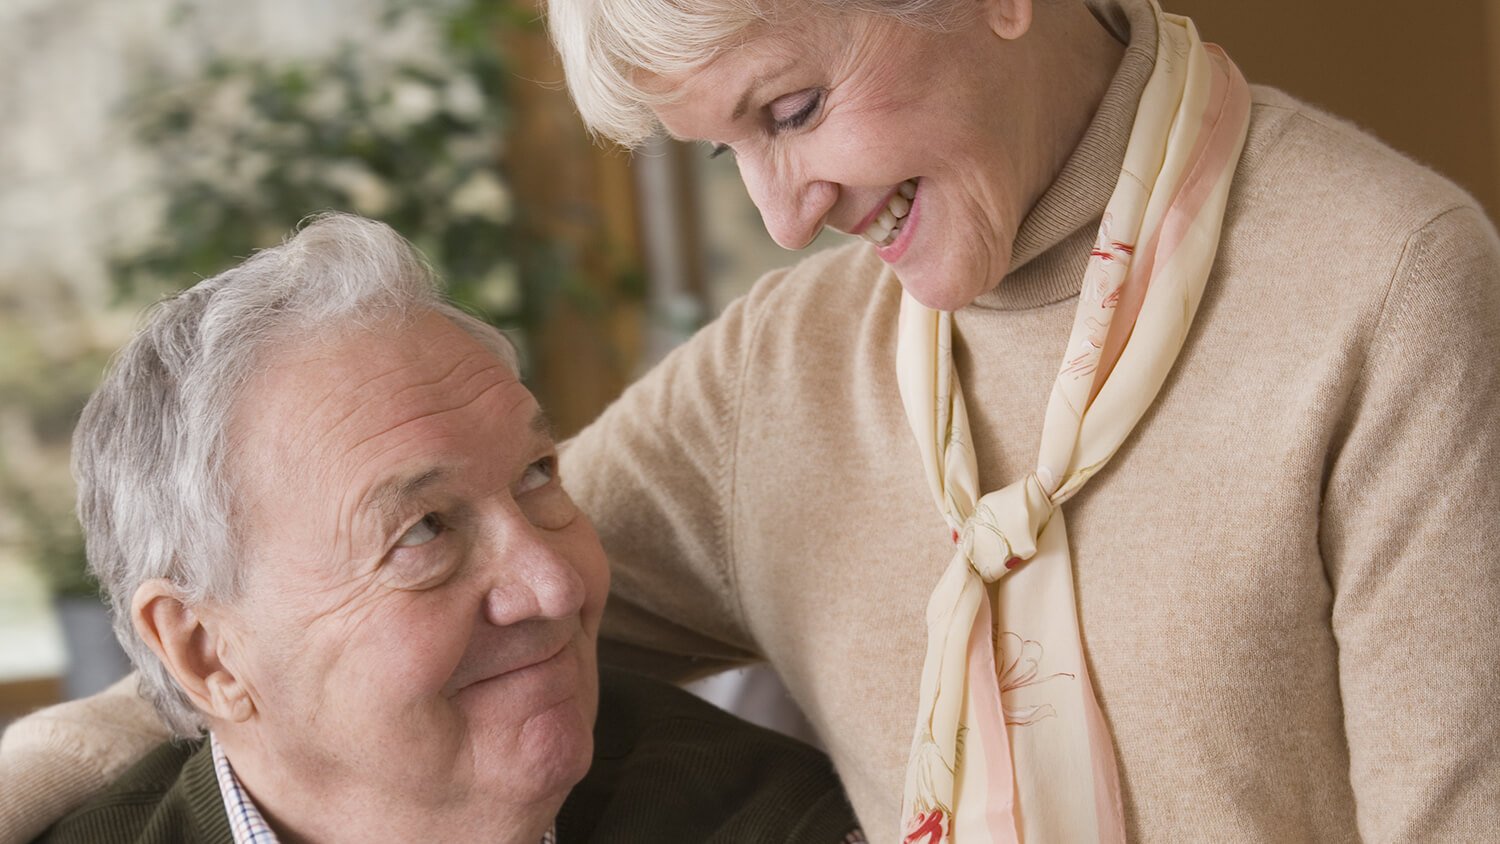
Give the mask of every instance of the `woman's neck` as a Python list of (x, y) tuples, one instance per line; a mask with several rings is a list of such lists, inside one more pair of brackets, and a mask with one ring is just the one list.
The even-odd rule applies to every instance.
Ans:
[(1036, 107), (1039, 113), (1037, 147), (1044, 176), (1040, 181), (1043, 193), (1055, 179), (1084, 136), (1113, 80), (1126, 48), (1094, 15), (1083, 2), (1050, 3), (1034, 3), (1036, 17), (1032, 34), (1036, 37)]

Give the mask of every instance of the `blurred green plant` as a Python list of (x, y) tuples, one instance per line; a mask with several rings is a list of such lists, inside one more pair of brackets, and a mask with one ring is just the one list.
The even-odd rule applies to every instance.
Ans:
[(347, 210), (387, 222), (417, 245), (448, 283), (450, 295), (497, 325), (524, 333), (542, 319), (549, 298), (570, 288), (563, 266), (524, 232), (501, 169), (508, 120), (506, 68), (500, 45), (508, 28), (537, 26), (535, 8), (521, 0), (389, 1), (377, 20), (391, 33), (414, 25), (437, 35), (437, 48), (395, 61), (364, 44), (346, 43), (317, 58), (212, 57), (194, 77), (185, 80), (159, 70), (145, 73), (129, 100), (130, 119), (142, 143), (160, 159), (165, 205), (160, 233), (143, 246), (121, 252), (111, 264), (122, 296), (152, 295), (180, 288), (220, 271), (256, 249), (276, 244), (305, 216), (324, 210)]
[[(157, 162), (160, 219), (154, 236), (119, 246), (109, 258), (109, 274), (120, 302), (130, 308), (214, 275), (256, 250), (277, 244), (306, 216), (325, 210), (350, 211), (387, 222), (415, 244), (443, 277), (453, 298), (508, 332), (525, 354), (530, 335), (561, 299), (586, 314), (602, 314), (614, 305), (577, 277), (578, 256), (565, 254), (531, 232), (523, 209), (513, 207), (503, 168), (509, 113), (509, 74), (502, 47), (508, 35), (540, 26), (534, 4), (524, 0), (385, 0), (374, 14), (376, 26), (394, 42), (420, 31), (433, 46), (392, 58), (379, 35), (367, 43), (344, 43), (316, 56), (210, 55), (186, 72), (166, 66), (141, 66), (124, 103), (124, 119), (140, 145)], [(8, 511), (12, 546), (37, 563), (57, 594), (94, 594), (66, 478), (66, 437), (102, 366), (103, 353), (94, 348), (68, 361), (32, 361), (40, 346), (0, 370), (1, 418), (8, 405), (27, 418), (26, 429), (44, 432), (45, 471), (24, 470), (0, 449), (0, 507)], [(643, 285), (626, 268), (614, 288), (624, 297), (640, 298)], [(176, 13), (180, 23), (206, 10), (184, 1)], [(67, 384), (47, 375), (65, 370)]]
[(4, 459), (0, 459), (0, 499), (6, 503), (13, 517), (25, 524), (16, 548), (35, 565), (54, 596), (99, 597), (99, 584), (88, 570), (84, 543), (78, 523), (72, 516), (72, 501), (66, 497), (50, 496), (33, 482), (23, 482)]
[(107, 354), (93, 342), (93, 334), (78, 318), (79, 303), (69, 286), (56, 281), (34, 284), (24, 298), (8, 284), (0, 291), (0, 517), (0, 541), (35, 566), (55, 596), (97, 596), (98, 584), (87, 571), (81, 530), (73, 514), (73, 493), (67, 469), (69, 436), (81, 408), (95, 385)]

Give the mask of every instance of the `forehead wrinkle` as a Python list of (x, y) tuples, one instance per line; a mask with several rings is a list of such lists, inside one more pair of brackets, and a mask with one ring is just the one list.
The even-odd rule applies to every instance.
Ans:
[[(398, 425), (365, 436), (341, 450), (353, 451), (373, 439), (411, 423), (461, 409), (479, 400), (492, 389), (508, 384), (513, 379), (503, 378), (468, 398), (461, 397), (474, 381), (499, 370), (508, 375), (510, 371), (489, 353), (482, 351), (465, 354), (440, 376), (404, 386), (390, 395), (393, 401), (414, 390), (429, 390), (439, 387), (467, 363), (476, 358), (489, 358), (494, 362), (482, 366), (465, 375), (461, 383), (453, 385), (451, 392), (461, 395), (458, 403), (407, 419)], [(343, 428), (366, 415), (367, 400), (352, 402), (349, 408), (314, 438), (315, 444), (335, 438)], [(386, 377), (398, 374), (397, 370), (367, 380), (362, 384), (367, 385)], [(333, 393), (345, 392), (337, 389)]]
[(371, 434), (351, 444), (345, 449), (345, 453), (352, 453), (371, 441), (393, 434), (411, 425), (463, 410), (480, 401), (486, 396), (507, 386), (511, 382), (501, 381), (490, 385), (473, 396), (461, 400), (456, 403), (447, 405), (412, 416), (393, 426)]
[(489, 358), (487, 365), (483, 363), (463, 377), (462, 381), (455, 386), (455, 390), (462, 389), (475, 379), (500, 369), (504, 369), (503, 365), (486, 350), (467, 352), (454, 361), (453, 365), (436, 378), (410, 383), (396, 391), (393, 395), (398, 397), (409, 392), (438, 386), (453, 377), (458, 371), (477, 358)]

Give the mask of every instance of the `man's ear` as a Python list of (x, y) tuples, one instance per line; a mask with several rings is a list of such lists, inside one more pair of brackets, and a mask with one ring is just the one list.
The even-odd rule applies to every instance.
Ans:
[(152, 579), (139, 586), (131, 603), (132, 620), (139, 635), (161, 661), (194, 706), (213, 719), (230, 722), (247, 721), (254, 712), (254, 705), (246, 685), (222, 658), (227, 644), (214, 625), (206, 622), (201, 615), (182, 601), (173, 585), (166, 579)]
[(1033, 6), (1032, 0), (981, 0), (983, 18), (987, 26), (997, 35), (1006, 40), (1016, 40), (1028, 32), (1032, 22)]

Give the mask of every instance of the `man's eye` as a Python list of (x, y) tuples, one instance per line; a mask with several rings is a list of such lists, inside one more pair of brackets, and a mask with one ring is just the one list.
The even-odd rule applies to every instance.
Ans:
[(556, 476), (556, 457), (549, 456), (537, 461), (528, 466), (518, 488), (518, 492), (525, 493), (543, 487)]
[(436, 539), (444, 527), (436, 514), (427, 514), (400, 537), (396, 543), (396, 547), (416, 547), (424, 545)]
[(821, 103), (823, 96), (823, 89), (811, 89), (779, 98), (770, 104), (769, 110), (776, 131), (787, 131), (796, 129), (806, 124), (814, 114)]

